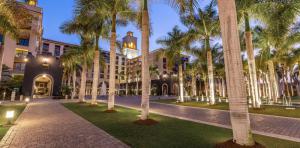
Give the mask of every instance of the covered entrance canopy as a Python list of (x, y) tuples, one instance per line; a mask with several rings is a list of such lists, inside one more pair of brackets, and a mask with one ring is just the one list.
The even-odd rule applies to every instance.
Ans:
[(38, 76), (34, 78), (33, 85), (33, 93), (32, 93), (34, 98), (37, 98), (50, 96), (52, 95), (53, 87), (53, 78), (49, 75), (45, 74), (41, 74), (43, 75), (38, 75)]

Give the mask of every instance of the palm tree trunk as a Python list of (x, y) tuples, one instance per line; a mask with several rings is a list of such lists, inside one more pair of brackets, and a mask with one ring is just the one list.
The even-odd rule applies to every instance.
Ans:
[(139, 79), (137, 75), (136, 82), (136, 96), (140, 95), (139, 94)]
[[(94, 71), (93, 76), (92, 91), (92, 100), (91, 104), (97, 104), (98, 87), (99, 83), (99, 58), (100, 54), (98, 49), (96, 46), (97, 50), (95, 50), (94, 61)], [(98, 40), (95, 41), (98, 42)], [(95, 45), (98, 46), (98, 44)]]
[(208, 97), (208, 92), (207, 79), (205, 77), (204, 81), (205, 93), (206, 97)]
[(271, 60), (266, 64), (268, 64), (268, 68), (270, 81), (271, 91), (271, 97), (274, 102), (275, 102), (279, 101), (277, 99), (279, 95), (278, 92), (278, 84), (276, 80), (275, 71), (274, 64), (272, 60)]
[(150, 79), (148, 58), (149, 54), (149, 34), (150, 32), (149, 27), (149, 23), (148, 4), (148, 0), (144, 0), (144, 4), (143, 5), (144, 7), (142, 13), (142, 90), (141, 113), (141, 120), (145, 120), (148, 119), (149, 111), (149, 79)]
[(109, 93), (108, 106), (108, 110), (112, 110), (114, 109), (115, 101), (115, 86), (116, 72), (115, 74), (116, 68), (116, 34), (116, 13), (113, 14), (112, 30), (110, 44), (110, 69), (109, 86)]
[(222, 97), (222, 79), (220, 77), (218, 80), (218, 87), (219, 97)]
[(196, 77), (193, 73), (192, 78), (192, 87), (193, 97), (197, 96), (197, 90), (196, 81)]
[(244, 81), (243, 68), (241, 56), (240, 44), (238, 28), (237, 22), (237, 18), (235, 0), (218, 0), (219, 13), (221, 28), (224, 51), (225, 66), (227, 87), (228, 91), (231, 125), (232, 123), (233, 137), (233, 141), (240, 145), (252, 146), (254, 143), (250, 126), (250, 121), (249, 117), (245, 85)]
[(291, 97), (295, 96), (294, 95), (293, 82), (291, 76), (291, 74), (290, 69), (287, 74), (288, 74), (289, 83), (288, 81), (289, 85), (290, 83), (290, 87)]
[(209, 82), (210, 98), (210, 104), (215, 104), (215, 99), (214, 84), (213, 68), (212, 55), (212, 54), (211, 50), (208, 50), (207, 53), (207, 58), (208, 74)]
[(75, 99), (74, 98), (76, 94), (76, 70), (73, 71), (73, 77), (72, 75), (73, 81), (73, 88), (72, 86), (73, 90), (72, 88), (72, 94), (71, 99)]
[(296, 85), (297, 96), (300, 96), (300, 91), (299, 80), (297, 80)]
[(71, 76), (72, 75), (68, 74), (68, 81), (67, 86), (70, 87), (71, 87)]
[(180, 102), (184, 102), (184, 91), (183, 76), (183, 69), (182, 64), (179, 64), (179, 86), (180, 94), (179, 98)]
[(87, 64), (85, 59), (84, 62), (82, 69), (81, 76), (80, 88), (79, 95), (79, 102), (84, 102), (85, 100), (85, 94), (86, 84), (86, 80)]
[(246, 33), (245, 32), (246, 47), (248, 59), (248, 63), (250, 79), (251, 88), (251, 92), (253, 100), (253, 107), (258, 108), (260, 108), (260, 99), (258, 93), (257, 82), (257, 78), (256, 69), (254, 53), (253, 46), (252, 38), (252, 34), (250, 26), (249, 18), (248, 13), (245, 13), (245, 17)]
[(226, 87), (224, 78), (222, 76), (222, 95), (225, 99), (226, 95)]
[(126, 77), (126, 97), (128, 94), (128, 81)]
[(268, 95), (268, 102), (269, 104), (272, 100), (271, 96), (272, 96), (271, 88), (270, 83), (270, 79), (268, 74), (265, 74), (266, 80), (266, 84)]
[(2, 43), (0, 43), (0, 80), (1, 82), (2, 74), (3, 60), (4, 50), (4, 46), (3, 48)]

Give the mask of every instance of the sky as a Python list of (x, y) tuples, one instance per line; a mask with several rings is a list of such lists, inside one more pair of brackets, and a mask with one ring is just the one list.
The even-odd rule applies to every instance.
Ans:
[[(74, 0), (39, 0), (39, 7), (43, 8), (43, 24), (44, 32), (43, 37), (49, 39), (75, 44), (79, 44), (79, 38), (75, 35), (68, 35), (61, 33), (59, 28), (64, 22), (73, 18)], [(165, 36), (169, 32), (170, 32), (175, 25), (179, 26), (183, 30), (187, 29), (181, 24), (178, 13), (172, 8), (164, 3), (155, 2), (150, 5), (150, 17), (152, 25), (153, 30), (153, 34), (150, 39), (150, 51), (160, 48), (161, 46), (156, 43), (156, 40)], [(126, 32), (130, 31), (134, 32), (134, 36), (138, 37), (138, 49), (141, 49), (141, 32), (132, 24), (130, 24), (126, 27), (118, 27), (117, 29), (118, 39), (121, 40), (126, 34)], [(105, 50), (109, 50), (109, 42), (105, 41), (101, 41), (99, 46)], [(200, 3), (204, 5), (208, 2), (206, 2)], [(163, 2), (165, 0), (158, 0)]]

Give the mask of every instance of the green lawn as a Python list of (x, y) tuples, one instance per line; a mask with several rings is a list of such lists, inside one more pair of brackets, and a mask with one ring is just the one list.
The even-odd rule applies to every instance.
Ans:
[(6, 111), (10, 111), (11, 110), (15, 111), (15, 115), (13, 121), (15, 121), (25, 108), (26, 105), (0, 105), (0, 139), (2, 139), (10, 127), (11, 126), (4, 125), (7, 124), (7, 121), (5, 117), (6, 113)]
[[(274, 106), (262, 106), (261, 109), (251, 109), (250, 107), (249, 112), (251, 113), (264, 114), (268, 115), (272, 115), (288, 117), (300, 118), (300, 108), (296, 108), (295, 110), (291, 110), (284, 108), (286, 107)], [(155, 102), (170, 104), (187, 106), (203, 108), (215, 109), (224, 110), (229, 110), (229, 106), (228, 103), (218, 103), (215, 105), (210, 105), (204, 102), (195, 102), (195, 101), (180, 103), (176, 103), (176, 100), (168, 99), (170, 100), (155, 100)]]
[[(231, 130), (187, 121), (167, 117), (153, 114), (151, 114), (151, 118), (159, 122), (159, 124), (151, 126), (143, 126), (134, 124), (133, 122), (138, 119), (139, 112), (135, 110), (125, 108), (117, 107), (118, 113), (104, 113), (107, 107), (104, 103), (97, 106), (91, 106), (87, 104), (68, 103), (63, 105), (81, 116), (113, 136), (119, 139), (130, 146), (141, 148), (159, 148), (182, 147), (201, 147), (205, 148), (212, 147), (216, 144), (231, 139), (232, 135)], [(256, 141), (270, 148), (296, 148), (300, 147), (300, 143), (292, 142), (268, 137), (256, 135), (255, 136)]]
[(155, 100), (154, 102), (164, 103), (169, 104), (179, 105), (186, 106), (196, 107), (205, 108), (215, 109), (224, 110), (229, 110), (229, 108), (228, 103), (219, 103), (214, 105), (210, 105), (205, 102), (197, 102), (193, 101), (180, 103), (177, 103), (175, 99), (164, 99), (162, 100)]

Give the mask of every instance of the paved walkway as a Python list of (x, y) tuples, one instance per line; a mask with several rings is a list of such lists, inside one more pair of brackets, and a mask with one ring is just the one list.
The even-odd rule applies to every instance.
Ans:
[(2, 140), (0, 144), (1, 148), (60, 148), (93, 148), (97, 147), (110, 148), (122, 148), (129, 147), (121, 142), (77, 115), (73, 113), (64, 107), (58, 102), (51, 100), (41, 100), (29, 104), (17, 121), (15, 126), (13, 126)]
[[(150, 112), (186, 120), (212, 125), (227, 128), (231, 128), (230, 117), (228, 111), (224, 111), (211, 109), (204, 109), (192, 107), (188, 107), (175, 105), (171, 105), (152, 102), (150, 104)], [(282, 117), (265, 115), (251, 114), (250, 116), (251, 122), (251, 126), (254, 133), (260, 134), (273, 137), (300, 142), (300, 119)], [(139, 97), (117, 97), (116, 102), (119, 105), (136, 109), (140, 109), (140, 101)]]

